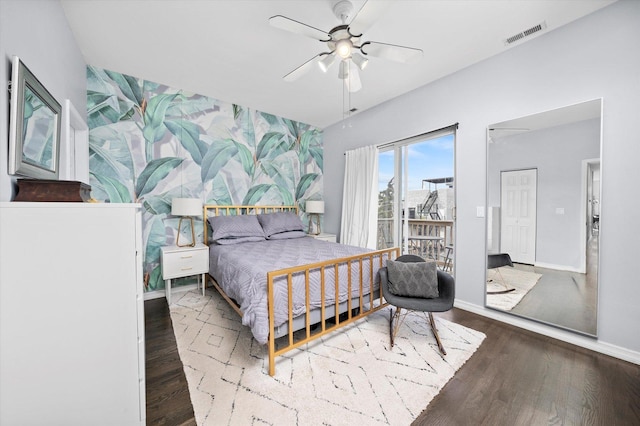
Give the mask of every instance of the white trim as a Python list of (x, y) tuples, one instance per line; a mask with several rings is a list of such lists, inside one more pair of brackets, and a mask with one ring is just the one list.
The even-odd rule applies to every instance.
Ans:
[(537, 267), (556, 270), (561, 271), (580, 273), (584, 274), (586, 272), (585, 271), (575, 267), (564, 265), (558, 265), (549, 263), (539, 262), (535, 262), (535, 266)]
[(69, 99), (65, 99), (64, 103), (63, 124), (64, 133), (62, 146), (64, 146), (61, 159), (66, 164), (61, 164), (61, 170), (65, 175), (65, 179), (81, 181), (89, 185), (89, 149), (88, 140), (89, 129), (83, 118), (73, 105)]
[(568, 331), (547, 326), (543, 324), (530, 321), (520, 317), (486, 308), (463, 301), (455, 300), (454, 307), (464, 310), (505, 323), (565, 342), (632, 363), (640, 365), (640, 352), (634, 351), (621, 347), (600, 341), (595, 338), (585, 336)]
[(144, 293), (144, 301), (156, 299), (165, 297), (165, 291), (163, 290), (156, 290), (152, 291), (149, 291)]
[[(151, 300), (161, 298), (165, 298), (166, 294), (165, 293), (165, 289), (160, 290), (156, 290), (150, 291), (144, 293), (144, 301)], [(182, 285), (177, 287), (172, 287), (172, 294), (194, 290), (198, 290), (199, 288), (198, 283), (193, 284)]]

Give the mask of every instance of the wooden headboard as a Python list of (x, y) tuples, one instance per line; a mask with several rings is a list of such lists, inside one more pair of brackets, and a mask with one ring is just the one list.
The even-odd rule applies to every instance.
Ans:
[(236, 206), (212, 205), (207, 205), (205, 204), (203, 208), (204, 228), (204, 244), (208, 246), (209, 235), (211, 231), (207, 219), (211, 216), (245, 215), (280, 212), (295, 212), (297, 215), (299, 210), (297, 205), (291, 206), (286, 206), (282, 205), (278, 206), (246, 205)]

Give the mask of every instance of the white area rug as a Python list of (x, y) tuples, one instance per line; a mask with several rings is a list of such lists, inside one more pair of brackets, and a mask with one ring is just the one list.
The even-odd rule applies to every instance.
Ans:
[(496, 308), (508, 311), (513, 309), (532, 288), (538, 281), (542, 275), (537, 273), (516, 269), (518, 268), (507, 266), (488, 270), (487, 275), (487, 291), (500, 291), (506, 288), (515, 288), (515, 291), (503, 294), (487, 294), (487, 305)]
[(176, 295), (170, 309), (180, 357), (183, 364), (198, 425), (409, 425), (474, 352), (485, 338), (484, 334), (436, 317), (439, 333), (448, 354), (443, 360), (426, 320), (419, 316), (409, 316), (402, 327), (393, 350), (389, 351), (389, 309), (384, 309), (335, 333), (276, 358), (276, 376), (268, 376), (267, 348), (256, 343), (247, 327), (242, 326), (238, 316), (215, 290), (208, 290), (205, 298), (196, 291)]

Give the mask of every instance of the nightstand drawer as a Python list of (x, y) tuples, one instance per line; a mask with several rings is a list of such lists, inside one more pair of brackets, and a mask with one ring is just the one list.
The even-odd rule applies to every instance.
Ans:
[(208, 246), (203, 249), (183, 250), (172, 252), (163, 252), (163, 263), (162, 267), (163, 277), (164, 280), (180, 277), (201, 274), (208, 272)]

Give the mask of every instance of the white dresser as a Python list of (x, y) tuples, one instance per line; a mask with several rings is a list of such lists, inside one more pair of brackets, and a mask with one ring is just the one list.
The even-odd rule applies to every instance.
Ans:
[(0, 425), (144, 425), (146, 416), (145, 397), (144, 311), (142, 269), (141, 212), (138, 204), (39, 203), (0, 203)]

